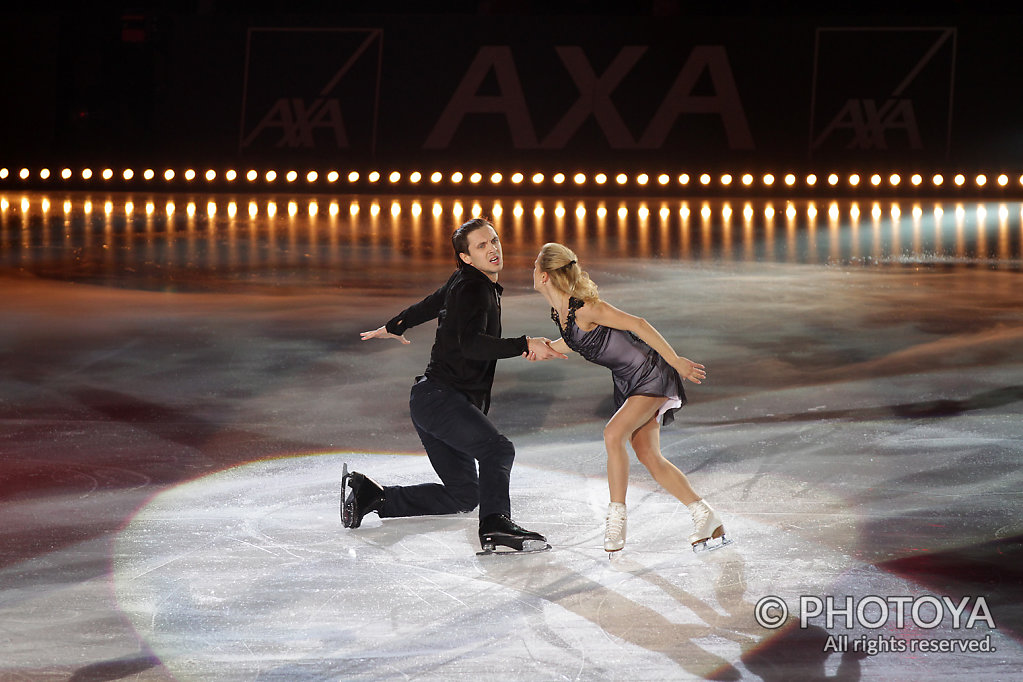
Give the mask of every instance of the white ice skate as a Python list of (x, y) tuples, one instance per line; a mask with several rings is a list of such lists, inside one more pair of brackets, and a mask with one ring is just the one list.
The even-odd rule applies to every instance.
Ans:
[(694, 531), (689, 538), (694, 552), (700, 552), (718, 549), (732, 542), (725, 534), (725, 530), (722, 521), (716, 512), (706, 501), (701, 499), (687, 506), (690, 512), (694, 526)]
[(607, 514), (604, 541), (604, 550), (609, 553), (609, 558), (616, 552), (620, 551), (624, 547), (626, 536), (627, 517), (626, 506), (624, 503), (620, 503), (610, 502)]

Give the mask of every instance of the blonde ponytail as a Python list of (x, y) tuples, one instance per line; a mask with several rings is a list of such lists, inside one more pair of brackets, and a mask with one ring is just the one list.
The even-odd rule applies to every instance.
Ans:
[(570, 248), (558, 243), (547, 243), (541, 249), (539, 257), (539, 264), (540, 270), (547, 273), (556, 288), (587, 303), (595, 303), (600, 300), (597, 286), (590, 278), (587, 273), (580, 268), (576, 255)]

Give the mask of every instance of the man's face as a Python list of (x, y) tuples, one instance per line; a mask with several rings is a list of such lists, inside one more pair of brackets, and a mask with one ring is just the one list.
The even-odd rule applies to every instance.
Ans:
[(497, 282), (498, 274), (503, 268), (503, 257), (501, 244), (497, 234), (493, 227), (488, 225), (476, 229), (469, 233), (467, 241), (468, 253), (459, 253), (460, 258), (466, 263), (476, 268), (485, 274), (493, 281)]

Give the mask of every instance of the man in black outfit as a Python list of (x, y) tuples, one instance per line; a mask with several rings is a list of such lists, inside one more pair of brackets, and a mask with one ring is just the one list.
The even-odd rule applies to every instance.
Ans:
[(374, 510), (383, 518), (468, 512), (479, 506), (481, 546), (490, 550), (497, 544), (518, 550), (546, 548), (546, 539), (538, 533), (525, 530), (511, 520), (509, 482), (515, 447), (486, 417), (497, 360), (520, 355), (534, 361), (567, 357), (551, 349), (549, 338), (502, 338), (500, 298), (503, 288), (496, 282), (504, 264), (500, 241), (492, 223), (481, 217), (466, 222), (453, 232), (452, 243), (458, 268), (440, 289), (405, 310), (376, 330), (362, 333), (362, 339), (395, 338), (406, 344), (405, 330), (436, 318), (439, 322), (428, 368), (412, 387), (410, 401), (411, 418), (441, 483), (382, 487), (362, 473), (347, 474), (342, 515), (345, 527), (358, 529), (364, 515)]

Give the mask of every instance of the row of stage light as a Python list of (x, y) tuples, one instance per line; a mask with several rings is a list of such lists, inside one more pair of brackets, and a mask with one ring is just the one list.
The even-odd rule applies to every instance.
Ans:
[[(572, 209), (559, 200), (534, 201), (531, 208), (516, 199), (508, 210), (500, 200), (494, 200), (487, 209), (479, 201), (472, 201), (467, 208), (461, 200), (432, 201), (428, 212), (419, 199), (383, 201), (372, 199), (367, 201), (327, 201), (325, 211), (332, 218), (346, 212), (354, 218), (364, 212), (374, 218), (383, 214), (396, 218), (407, 212), (415, 219), (427, 213), (438, 219), (447, 212), (455, 219), (485, 216), (500, 221), (507, 210), (513, 218), (520, 219), (529, 214), (538, 220), (550, 213), (557, 219), (563, 219), (571, 213), (580, 220), (592, 215), (601, 220), (613, 215), (622, 220), (632, 217), (644, 221), (656, 216), (665, 221), (675, 215), (684, 220), (698, 216), (706, 221), (717, 215), (727, 221), (738, 213), (748, 222), (759, 214), (769, 220), (781, 216), (791, 220), (802, 214), (813, 221), (823, 214), (830, 220), (838, 220), (845, 215), (855, 221), (867, 216), (877, 221), (887, 214), (893, 220), (899, 220), (904, 214), (903, 202), (891, 200), (885, 208), (880, 201), (871, 201), (864, 209), (857, 200), (821, 202), (806, 199), (798, 209), (796, 202), (786, 201), (784, 207), (776, 207), (772, 201), (766, 201), (755, 209), (751, 202), (744, 202), (740, 212), (727, 201), (699, 202), (680, 201), (673, 207), (662, 201), (653, 209), (642, 200), (630, 208), (623, 202), (609, 208), (604, 201), (577, 201)], [(207, 201), (204, 207), (193, 200), (156, 202), (148, 199), (138, 207), (132, 199), (116, 203), (110, 198), (98, 205), (90, 199), (75, 201), (66, 198), (60, 207), (65, 215), (79, 211), (87, 215), (99, 212), (109, 215), (116, 213), (130, 216), (140, 213), (150, 216), (162, 213), (169, 217), (183, 210), (188, 217), (203, 214), (212, 219), (222, 214), (234, 219), (241, 212), (252, 218), (263, 216), (273, 218), (283, 214), (293, 218), (303, 213), (315, 218), (323, 211), (320, 200), (259, 201), (251, 200), (240, 211), (238, 200)], [(19, 208), (22, 214), (37, 212), (46, 215), (56, 210), (49, 198), (39, 196), (15, 198), (0, 194), (0, 211), (4, 214)], [(909, 202), (908, 214), (914, 219), (921, 219), (926, 211), (919, 203)], [(966, 218), (968, 206), (959, 201), (949, 208), (957, 219)], [(973, 208), (975, 218), (981, 222), (988, 216), (989, 210), (985, 203), (977, 203)], [(938, 220), (946, 214), (946, 207), (935, 201), (928, 211)], [(1008, 205), (1002, 202), (997, 208), (998, 220), (1007, 220), (1010, 212)], [(1023, 205), (1018, 211), (1023, 222)]]
[[(582, 255), (713, 259), (725, 261), (776, 259), (780, 262), (973, 263), (984, 259), (992, 269), (1019, 269), (1023, 252), (1023, 208), (1017, 202), (973, 202), (762, 200), (732, 202), (712, 200), (630, 201), (581, 200), (567, 203), (557, 200), (480, 203), (449, 198), (425, 203), (413, 199), (305, 200), (222, 201), (162, 200), (65, 199), (52, 202), (35, 194), (10, 199), (0, 191), (0, 268), (85, 260), (145, 272), (156, 261), (171, 266), (217, 268), (245, 263), (260, 267), (277, 265), (352, 268), (353, 259), (362, 264), (404, 263), (406, 244), (417, 254), (422, 244), (443, 245), (462, 215), (491, 215), (512, 251), (530, 250), (543, 240), (568, 241)], [(444, 249), (434, 249), (424, 257), (446, 261)]]
[(92, 168), (0, 168), (0, 186), (13, 184), (28, 189), (51, 187), (58, 182), (126, 188), (141, 186), (157, 189), (161, 181), (167, 186), (205, 186), (213, 190), (232, 185), (258, 192), (282, 186), (310, 190), (388, 188), (395, 192), (426, 187), (435, 189), (462, 188), (560, 190), (565, 188), (638, 190), (649, 189), (672, 190), (727, 190), (735, 188), (756, 191), (829, 189), (834, 190), (985, 190), (1006, 191), (1023, 189), (1023, 175), (976, 173), (933, 174), (867, 173), (824, 174), (682, 173), (572, 173), (475, 172), (367, 171), (278, 171), (194, 169), (175, 170)]

